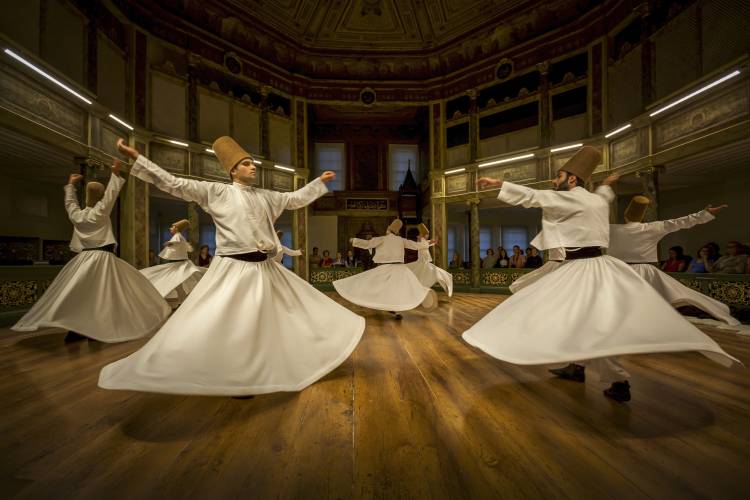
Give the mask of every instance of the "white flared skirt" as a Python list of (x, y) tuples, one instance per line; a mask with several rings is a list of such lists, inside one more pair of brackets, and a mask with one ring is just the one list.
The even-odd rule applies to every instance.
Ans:
[(740, 362), (722, 350), (718, 344), (686, 320), (628, 265), (612, 256), (568, 261), (508, 298), (463, 334), (466, 341), (498, 359), (520, 365), (550, 364), (631, 354), (688, 351), (699, 351), (711, 359), (726, 366)]
[(56, 327), (74, 331), (95, 340), (111, 343), (132, 340), (152, 334), (162, 325), (171, 312), (171, 308), (149, 281), (134, 268), (110, 252), (98, 250), (81, 252), (63, 267), (44, 294), (33, 306), (11, 329), (18, 331), (34, 331), (42, 327)]
[(99, 384), (102, 388), (178, 394), (239, 396), (285, 391), (299, 391), (321, 378), (345, 361), (358, 344), (365, 327), (365, 320), (337, 303), (285, 268), (270, 260), (262, 262), (245, 262), (227, 257), (215, 256), (208, 271), (180, 307), (149, 342), (130, 356), (104, 367), (100, 373)]
[(405, 265), (417, 278), (422, 285), (428, 288), (432, 288), (435, 283), (439, 283), (445, 292), (451, 297), (453, 290), (453, 281), (452, 274), (430, 262), (416, 261)]
[(562, 262), (554, 261), (547, 261), (543, 266), (521, 276), (511, 284), (509, 288), (512, 293), (517, 293), (522, 289), (534, 283), (546, 275), (558, 269), (562, 264)]
[(163, 264), (146, 268), (140, 271), (154, 286), (164, 298), (172, 300), (177, 300), (188, 295), (207, 271), (207, 268), (199, 267), (189, 260), (182, 260)]
[(387, 311), (405, 311), (413, 309), (420, 305), (425, 299), (430, 289), (423, 285), (411, 271), (403, 264), (381, 264), (373, 269), (342, 279), (333, 282), (333, 286), (340, 295), (350, 302), (368, 308)]
[(650, 264), (631, 264), (632, 268), (660, 294), (664, 299), (675, 307), (693, 306), (707, 313), (718, 320), (730, 325), (738, 325), (741, 323), (730, 315), (729, 307), (725, 304), (703, 294), (686, 286), (654, 266)]

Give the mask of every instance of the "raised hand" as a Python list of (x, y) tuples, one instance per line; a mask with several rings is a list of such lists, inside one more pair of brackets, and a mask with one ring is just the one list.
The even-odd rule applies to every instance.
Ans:
[(487, 177), (483, 177), (478, 179), (476, 183), (478, 188), (482, 189), (486, 187), (501, 187), (503, 182), (503, 181)]
[(618, 181), (620, 177), (620, 175), (616, 173), (612, 174), (606, 178), (604, 180), (602, 184), (608, 186)]
[(718, 212), (726, 208), (728, 208), (728, 204), (723, 204), (719, 206), (715, 207), (713, 207), (710, 203), (706, 208), (706, 209), (711, 215), (716, 216)]
[(80, 174), (70, 174), (68, 182), (68, 184), (74, 185), (79, 183), (83, 178), (84, 177)]
[(324, 171), (320, 177), (321, 181), (325, 183), (329, 182), (335, 179), (336, 175), (335, 172), (329, 171)]
[(115, 159), (111, 167), (110, 167), (112, 174), (116, 176), (119, 175), (122, 163), (119, 159)]
[(137, 150), (127, 145), (121, 137), (117, 142), (117, 149), (123, 154), (135, 160), (140, 156)]

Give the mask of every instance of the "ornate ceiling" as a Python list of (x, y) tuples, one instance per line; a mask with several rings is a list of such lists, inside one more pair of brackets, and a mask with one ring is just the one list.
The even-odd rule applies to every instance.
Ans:
[(118, 3), (127, 5), (126, 10), (139, 7), (141, 18), (150, 22), (167, 12), (184, 29), (195, 29), (209, 34), (294, 73), (315, 78), (392, 80), (399, 79), (423, 79), (441, 76), (576, 21), (583, 13), (605, 2), (601, 0), (162, 0), (155, 1), (134, 0)]

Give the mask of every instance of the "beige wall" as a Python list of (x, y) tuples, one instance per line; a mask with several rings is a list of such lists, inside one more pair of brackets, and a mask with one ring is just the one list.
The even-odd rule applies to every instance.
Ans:
[(72, 234), (72, 225), (69, 221), (64, 206), (64, 194), (62, 184), (44, 183), (20, 180), (12, 177), (0, 176), (0, 211), (3, 215), (0, 219), (0, 236), (36, 237), (45, 240), (69, 240)]

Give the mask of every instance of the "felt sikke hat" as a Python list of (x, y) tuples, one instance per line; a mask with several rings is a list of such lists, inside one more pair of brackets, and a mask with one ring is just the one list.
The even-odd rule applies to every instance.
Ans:
[(642, 222), (650, 203), (649, 198), (641, 195), (637, 195), (632, 198), (624, 213), (625, 222)]
[(246, 151), (232, 138), (228, 136), (222, 136), (215, 140), (212, 147), (220, 163), (229, 175), (232, 168), (235, 166), (241, 161), (248, 158), (253, 159), (253, 156)]
[(420, 236), (424, 238), (426, 238), (429, 233), (429, 231), (425, 224), (421, 223), (417, 226), (417, 228)]
[(104, 197), (105, 187), (100, 183), (95, 181), (91, 181), (86, 184), (86, 207), (93, 207), (99, 201)]
[(596, 167), (600, 164), (602, 157), (601, 153), (597, 149), (590, 146), (584, 146), (575, 153), (560, 169), (579, 178), (584, 182), (588, 181)]
[(387, 232), (390, 232), (394, 234), (398, 234), (401, 229), (403, 225), (402, 221), (399, 219), (395, 219), (395, 220), (391, 222), (387, 229)]
[(172, 225), (176, 232), (180, 232), (189, 227), (190, 227), (190, 223), (187, 219), (183, 219), (176, 222)]

